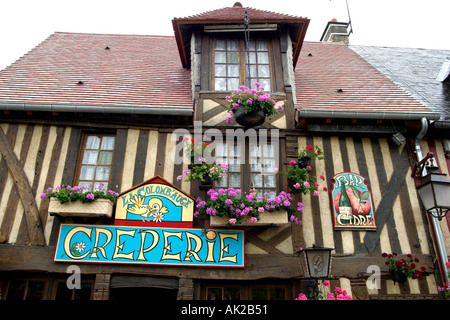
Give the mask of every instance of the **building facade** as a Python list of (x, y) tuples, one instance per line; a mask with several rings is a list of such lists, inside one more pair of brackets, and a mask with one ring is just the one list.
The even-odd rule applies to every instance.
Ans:
[[(55, 33), (15, 63), (0, 72), (1, 141), (0, 184), (0, 277), (3, 299), (72, 299), (117, 300), (148, 294), (180, 300), (225, 299), (294, 299), (314, 283), (300, 262), (299, 250), (314, 247), (332, 248), (331, 270), (325, 279), (345, 290), (355, 299), (440, 299), (438, 288), (445, 280), (445, 263), (436, 244), (433, 223), (422, 209), (417, 193), (413, 165), (418, 162), (417, 146), (425, 156), (431, 149), (443, 173), (449, 173), (442, 136), (449, 133), (443, 129), (435, 136), (423, 137), (423, 125), (440, 119), (440, 113), (422, 104), (343, 43), (304, 41), (309, 19), (248, 8), (237, 3), (233, 6), (173, 20), (174, 37), (150, 36)], [(183, 172), (192, 169), (188, 161), (178, 162), (183, 137), (208, 138), (227, 137), (230, 132), (237, 139), (228, 144), (217, 145), (215, 151), (229, 162), (227, 178), (212, 187), (241, 189), (244, 193), (254, 188), (259, 195), (292, 192), (291, 207), (302, 202), (301, 225), (288, 221), (261, 225), (212, 227), (209, 217), (194, 218), (179, 230), (218, 230), (217, 234), (238, 230), (244, 237), (240, 253), (245, 260), (240, 267), (200, 265), (181, 263), (111, 263), (103, 261), (58, 261), (62, 230), (68, 225), (106, 230), (118, 225), (118, 209), (127, 193), (155, 180), (192, 200), (192, 215), (199, 201), (211, 198), (198, 181), (185, 181)], [(120, 194), (111, 217), (63, 216), (51, 212), (49, 198), (39, 196), (55, 186), (97, 186), (101, 184)], [(255, 128), (244, 127), (229, 119), (227, 97), (241, 85), (258, 81), (284, 109)], [(290, 188), (284, 173), (306, 146), (317, 146), (323, 152), (324, 160), (313, 160), (310, 165), (313, 175), (322, 177), (318, 194), (301, 194)], [(366, 191), (354, 196), (371, 221), (342, 226), (336, 219), (337, 179), (344, 176)], [(409, 279), (400, 285), (391, 279), (382, 252), (414, 255), (428, 271), (423, 280)], [(81, 289), (70, 289), (66, 283), (72, 265), (81, 273)], [(165, 238), (164, 254), (177, 253), (170, 245), (175, 238)], [(156, 225), (161, 232), (175, 232), (180, 225)], [(115, 254), (128, 254), (118, 236)], [(448, 253), (448, 227), (440, 221)], [(399, 133), (406, 138), (400, 143), (393, 143), (392, 136)], [(365, 282), (374, 277), (378, 280), (369, 285)], [(146, 224), (139, 220), (131, 227)], [(246, 14), (251, 22), (246, 30)], [(242, 155), (245, 161), (233, 162)]]

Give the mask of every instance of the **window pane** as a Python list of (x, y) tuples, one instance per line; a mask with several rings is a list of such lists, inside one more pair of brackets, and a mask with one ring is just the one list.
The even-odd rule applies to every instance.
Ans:
[(226, 50), (226, 42), (225, 40), (221, 40), (217, 39), (216, 41), (215, 39), (215, 49), (218, 50)]
[(270, 300), (285, 300), (285, 289), (283, 288), (270, 288)]
[(97, 166), (96, 176), (96, 180), (100, 180), (107, 181), (109, 180), (110, 168), (110, 167), (103, 166), (99, 166), (98, 168)]
[(215, 55), (215, 63), (226, 63), (226, 52), (217, 52), (216, 50)]
[(80, 176), (80, 180), (93, 180), (95, 171), (95, 166), (82, 166)]
[(252, 291), (252, 296), (253, 300), (267, 300), (268, 298), (267, 292), (267, 288), (253, 288)]
[(239, 77), (239, 65), (235, 64), (237, 65), (231, 64), (233, 65), (228, 65), (228, 77)]
[(260, 174), (252, 174), (251, 177), (251, 187), (262, 187), (262, 175)]
[(239, 88), (239, 78), (230, 78), (228, 79), (227, 90), (231, 91), (236, 90)]
[(268, 64), (269, 62), (268, 57), (268, 53), (266, 52), (258, 52), (257, 55), (258, 59), (258, 63), (261, 64)]
[(267, 65), (258, 65), (258, 76), (261, 77), (270, 77), (270, 73), (269, 66)]
[(248, 49), (251, 51), (255, 51), (255, 40), (250, 40), (248, 44)]
[(222, 300), (222, 288), (208, 288), (207, 291), (207, 300)]
[(264, 175), (264, 186), (267, 188), (274, 188), (276, 187), (275, 182), (275, 176), (273, 175), (266, 175), (268, 174)]
[(263, 156), (266, 157), (274, 157), (274, 147), (271, 145), (266, 145), (268, 144), (264, 145), (263, 146)]
[(94, 185), (94, 190), (98, 190), (100, 186), (100, 183), (104, 184), (103, 185), (102, 188), (102, 190), (108, 190), (108, 184), (107, 182), (95, 182)]
[(24, 295), (26, 286), (26, 281), (24, 280), (11, 280), (9, 284), (8, 292), (6, 300), (19, 301), (24, 299)]
[(254, 144), (250, 146), (250, 153), (251, 157), (260, 157), (261, 155), (261, 150), (259, 145), (256, 145)]
[(248, 61), (250, 61), (250, 64), (255, 64), (256, 62), (256, 53), (254, 52), (249, 52), (248, 57), (246, 53), (245, 55), (246, 62), (248, 65)]
[(264, 159), (264, 171), (266, 172), (273, 173), (273, 172), (275, 168), (275, 160), (273, 159)]
[(44, 295), (45, 282), (43, 281), (29, 281), (28, 284), (27, 292), (26, 296), (26, 300), (42, 300)]
[(86, 143), (86, 149), (98, 149), (100, 145), (100, 138), (96, 136), (88, 136)]
[(239, 47), (239, 42), (236, 40), (228, 40), (227, 43), (227, 50), (230, 51), (238, 51)]
[(113, 153), (109, 151), (101, 151), (99, 155), (98, 164), (103, 165), (109, 165), (112, 163), (112, 159)]
[(240, 300), (240, 288), (224, 288), (224, 300)]
[(239, 56), (238, 52), (227, 52), (227, 62), (230, 63), (239, 63)]
[(251, 160), (250, 158), (251, 171), (254, 172), (261, 172), (262, 168), (261, 163), (261, 159), (257, 158), (252, 158)]
[(271, 189), (273, 190), (270, 189), (269, 190), (265, 190), (265, 193), (269, 194), (267, 196), (267, 198), (274, 198), (276, 197), (276, 193), (275, 190)]
[(240, 187), (240, 174), (229, 174), (229, 178), (230, 182), (229, 183), (229, 187), (233, 187), (236, 188)]
[(84, 186), (88, 188), (88, 190), (91, 190), (92, 188), (92, 182), (88, 181), (80, 181), (78, 185), (79, 186), (81, 187)]
[(259, 51), (266, 51), (268, 50), (267, 41), (257, 41), (256, 44), (256, 50)]
[(224, 78), (215, 78), (215, 90), (226, 90), (226, 79)]
[(97, 162), (98, 151), (85, 151), (83, 159), (83, 164), (96, 164)]
[(271, 91), (270, 79), (261, 79), (258, 81), (264, 89), (264, 91)]
[[(250, 68), (250, 75), (252, 78), (256, 78), (257, 77), (257, 73), (256, 69), (257, 71), (256, 65), (251, 65)], [(252, 79), (250, 81), (252, 87), (253, 85), (255, 81), (256, 80)], [(248, 70), (246, 70), (246, 75), (248, 74)]]
[(214, 75), (217, 77), (225, 77), (226, 75), (226, 65), (222, 64), (216, 64), (215, 67)]
[(114, 148), (115, 137), (105, 136), (104, 138), (103, 136), (101, 148), (103, 150), (113, 150)]

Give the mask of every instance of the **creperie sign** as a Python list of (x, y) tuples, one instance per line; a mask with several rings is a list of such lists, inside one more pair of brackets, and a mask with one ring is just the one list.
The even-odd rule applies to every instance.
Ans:
[(244, 232), (240, 230), (208, 230), (192, 228), (194, 205), (194, 198), (169, 183), (161, 177), (157, 176), (130, 189), (119, 195), (116, 204), (114, 225), (84, 225), (62, 224), (60, 228), (54, 261), (63, 262), (110, 263), (160, 265), (199, 266), (234, 267), (244, 267)]
[(181, 229), (153, 228), (118, 226), (101, 226), (97, 225), (87, 226), (61, 224), (60, 235), (55, 254), (54, 261), (69, 262), (114, 263), (130, 263), (156, 265), (211, 266), (234, 267), (244, 267), (244, 254), (243, 250), (244, 234), (242, 230), (225, 230)]

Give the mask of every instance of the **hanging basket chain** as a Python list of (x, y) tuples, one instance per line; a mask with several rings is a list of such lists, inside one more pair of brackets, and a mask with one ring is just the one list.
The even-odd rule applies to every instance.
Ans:
[(247, 72), (246, 83), (247, 87), (251, 87), (250, 80), (250, 55), (249, 50), (250, 30), (250, 20), (248, 15), (247, 8), (245, 9), (244, 24), (244, 28), (245, 44), (246, 62)]

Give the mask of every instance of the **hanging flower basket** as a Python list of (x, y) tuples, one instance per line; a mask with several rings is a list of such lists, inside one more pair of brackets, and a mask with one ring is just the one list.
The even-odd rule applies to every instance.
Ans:
[(247, 127), (256, 127), (262, 125), (265, 121), (265, 117), (275, 114), (283, 110), (282, 106), (277, 105), (275, 99), (269, 93), (265, 92), (263, 87), (257, 82), (254, 83), (255, 88), (251, 89), (245, 86), (241, 86), (237, 91), (230, 96), (225, 97), (229, 105), (225, 108), (230, 115), (226, 120), (227, 123), (231, 123), (231, 117), (235, 117), (236, 122), (241, 125)]
[(404, 272), (394, 271), (391, 270), (390, 273), (391, 273), (391, 277), (395, 284), (396, 283), (402, 283), (406, 282), (407, 278), (406, 274)]
[(236, 122), (241, 125), (245, 127), (256, 127), (262, 125), (265, 121), (265, 114), (263, 110), (257, 110), (246, 113), (245, 108), (245, 106), (241, 104), (235, 112), (234, 114)]
[[(268, 226), (275, 225), (280, 226), (289, 223), (288, 214), (286, 210), (281, 210), (277, 211), (273, 211), (271, 212), (265, 211), (259, 214), (259, 220), (252, 222), (251, 220), (251, 216), (247, 216), (243, 217), (240, 223), (236, 226), (240, 227), (243, 226)], [(210, 227), (220, 227), (231, 226), (229, 220), (230, 218), (226, 216), (220, 216), (222, 217), (211, 215), (210, 218)]]
[(61, 204), (59, 200), (55, 198), (50, 198), (49, 206), (48, 211), (51, 214), (57, 214), (61, 216), (68, 217), (106, 217), (111, 218), (112, 216), (113, 203), (107, 199), (98, 199), (94, 201), (84, 203), (78, 200), (71, 202), (66, 202)]

